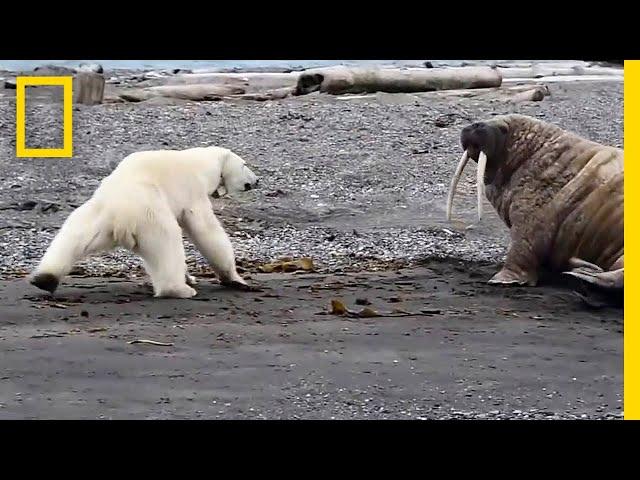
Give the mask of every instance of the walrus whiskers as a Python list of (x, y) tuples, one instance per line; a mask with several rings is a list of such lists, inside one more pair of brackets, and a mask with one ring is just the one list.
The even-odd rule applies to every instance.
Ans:
[(462, 173), (468, 161), (468, 152), (469, 151), (465, 150), (458, 164), (454, 175), (451, 181), (450, 188), (447, 200), (446, 215), (447, 220), (451, 220), (452, 209), (453, 199), (456, 192), (457, 186)]

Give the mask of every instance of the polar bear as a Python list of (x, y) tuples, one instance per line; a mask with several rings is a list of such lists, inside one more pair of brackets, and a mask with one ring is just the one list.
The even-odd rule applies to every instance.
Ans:
[(63, 277), (69, 273), (76, 262), (89, 255), (122, 247), (140, 256), (152, 282), (155, 297), (190, 298), (196, 294), (194, 278), (188, 274), (182, 235), (183, 229), (210, 264), (223, 285), (242, 289), (250, 288), (236, 270), (234, 252), (229, 238), (213, 212), (209, 197), (223, 189), (228, 194), (249, 190), (257, 185), (258, 178), (241, 157), (227, 149), (218, 147), (202, 147), (182, 150), (140, 151), (125, 157), (109, 176), (103, 179), (91, 198), (72, 212), (58, 232), (29, 280), (36, 287), (53, 293)]

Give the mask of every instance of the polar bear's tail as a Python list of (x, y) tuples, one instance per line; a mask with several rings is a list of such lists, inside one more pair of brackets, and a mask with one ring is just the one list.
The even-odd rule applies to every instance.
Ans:
[(91, 200), (90, 200), (72, 212), (56, 235), (29, 281), (36, 287), (54, 293), (61, 279), (70, 272), (76, 262), (89, 255), (104, 249), (110, 245), (112, 237), (110, 230), (106, 229), (102, 218), (100, 208)]

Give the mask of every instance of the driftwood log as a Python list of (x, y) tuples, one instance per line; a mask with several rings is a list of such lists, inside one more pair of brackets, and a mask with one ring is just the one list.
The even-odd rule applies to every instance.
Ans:
[(88, 71), (82, 71), (75, 74), (73, 81), (74, 103), (88, 105), (94, 105), (103, 103), (105, 87), (105, 79), (102, 74)]
[(526, 102), (533, 101), (542, 101), (546, 96), (550, 95), (549, 88), (545, 85), (539, 85), (527, 90), (523, 91), (516, 94), (512, 96), (509, 100), (514, 103)]
[(623, 75), (622, 69), (616, 68), (599, 66), (595, 67), (587, 67), (579, 65), (568, 66), (537, 64), (530, 67), (519, 67), (501, 68), (500, 70), (504, 79), (519, 78), (527, 79), (536, 78), (564, 76), (609, 75)]
[(168, 85), (151, 87), (143, 89), (132, 89), (119, 93), (120, 97), (127, 101), (134, 102), (138, 102), (148, 100), (155, 97), (165, 97), (184, 100), (197, 101), (202, 101), (219, 100), (226, 96), (237, 95), (245, 93), (245, 89), (241, 87), (230, 85), (208, 84), (194, 84), (192, 85)]
[(247, 73), (243, 74), (237, 73), (195, 73), (183, 74), (158, 78), (151, 78), (139, 83), (137, 87), (150, 87), (162, 85), (181, 85), (204, 84), (231, 85), (247, 87), (251, 86), (252, 90), (256, 91), (263, 90), (269, 90), (295, 86), (299, 76), (298, 72), (286, 73), (288, 74), (272, 73)]
[(497, 68), (485, 67), (439, 68), (425, 69), (410, 69), (354, 68), (343, 66), (307, 70), (300, 74), (295, 90), (294, 95), (303, 95), (317, 91), (334, 95), (382, 92), (393, 93), (401, 93), (422, 92), (442, 90), (499, 87), (502, 83), (502, 76)]
[(280, 100), (287, 97), (293, 93), (293, 87), (286, 87), (278, 89), (263, 92), (247, 93), (239, 95), (235, 95), (229, 98), (239, 99), (243, 100), (264, 101)]
[(392, 94), (384, 92), (378, 92), (370, 94), (338, 96), (336, 99), (342, 101), (359, 101), (367, 99), (375, 99), (380, 102), (386, 104), (404, 104), (413, 103), (421, 98), (441, 98), (464, 99), (477, 98), (492, 102), (518, 103), (525, 102), (535, 102), (544, 100), (544, 98), (551, 95), (549, 87), (544, 84), (526, 84), (524, 85), (502, 86), (498, 88), (487, 88), (444, 90), (425, 92), (418, 92), (399, 94)]

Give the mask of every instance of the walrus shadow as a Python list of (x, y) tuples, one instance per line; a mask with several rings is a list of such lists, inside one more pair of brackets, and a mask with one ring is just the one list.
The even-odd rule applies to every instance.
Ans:
[(539, 274), (537, 286), (505, 285), (491, 285), (486, 282), (499, 270), (501, 266), (488, 262), (450, 261), (426, 262), (422, 262), (438, 275), (447, 276), (454, 271), (463, 273), (470, 279), (461, 283), (479, 294), (503, 297), (515, 300), (527, 300), (538, 299), (542, 300), (546, 297), (561, 295), (565, 301), (573, 304), (577, 310), (610, 309), (623, 309), (624, 305), (623, 291), (604, 290), (582, 281), (575, 277), (543, 269)]
[(570, 275), (556, 274), (549, 274), (549, 283), (556, 288), (563, 288), (571, 292), (575, 299), (585, 307), (589, 309), (605, 309), (609, 308), (616, 309), (624, 309), (624, 290), (613, 290), (601, 288)]
[[(608, 290), (596, 287), (573, 276), (547, 270), (542, 270), (539, 274), (538, 283), (536, 287), (515, 287), (518, 288), (529, 288), (533, 290), (542, 288), (546, 290), (549, 289), (569, 294), (575, 304), (591, 310), (594, 309), (624, 309), (624, 292), (621, 290)], [(509, 288), (511, 287), (500, 286), (499, 288)]]

